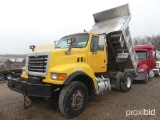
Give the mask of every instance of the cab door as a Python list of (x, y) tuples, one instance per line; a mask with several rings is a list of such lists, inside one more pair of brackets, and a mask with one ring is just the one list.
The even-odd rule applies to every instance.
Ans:
[(149, 50), (150, 58), (149, 57), (150, 67), (149, 65), (150, 69), (154, 69), (156, 66), (156, 51), (152, 50)]
[(106, 47), (103, 43), (103, 45), (99, 45), (99, 37), (97, 36), (92, 35), (92, 36), (89, 49), (87, 54), (88, 58), (88, 65), (92, 68), (95, 73), (100, 72), (104, 72), (106, 71), (107, 63)]

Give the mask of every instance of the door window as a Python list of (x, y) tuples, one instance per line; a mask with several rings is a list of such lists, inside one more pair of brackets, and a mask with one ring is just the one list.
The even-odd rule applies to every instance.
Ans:
[(98, 51), (99, 41), (98, 43), (99, 38), (96, 36), (92, 36), (92, 39), (90, 47), (90, 51), (92, 52), (96, 52), (97, 49)]

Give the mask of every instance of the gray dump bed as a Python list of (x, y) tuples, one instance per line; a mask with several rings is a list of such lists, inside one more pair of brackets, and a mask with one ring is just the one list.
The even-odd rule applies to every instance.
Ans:
[(128, 4), (108, 10), (94, 14), (93, 15), (95, 23), (90, 32), (94, 33), (95, 34), (101, 34), (105, 33), (106, 35), (108, 50), (108, 70), (118, 70), (123, 71), (127, 69), (127, 68), (136, 70), (138, 61), (138, 58), (133, 47), (133, 45), (128, 25), (131, 18), (131, 16)]

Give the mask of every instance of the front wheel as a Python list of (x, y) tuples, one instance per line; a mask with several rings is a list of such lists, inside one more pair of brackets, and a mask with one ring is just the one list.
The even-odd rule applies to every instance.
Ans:
[(145, 75), (145, 80), (142, 81), (144, 82), (142, 83), (147, 84), (149, 80), (149, 75), (147, 71)]
[(72, 118), (77, 116), (81, 114), (84, 110), (88, 101), (88, 91), (86, 87), (83, 83), (76, 81), (71, 82), (69, 85), (68, 85), (64, 87), (61, 91), (60, 95), (59, 96), (59, 108), (62, 113), (67, 117)]
[(133, 79), (133, 75), (130, 73), (128, 72), (124, 74), (123, 75), (121, 78), (121, 90), (124, 92), (128, 92), (131, 88), (132, 83)]

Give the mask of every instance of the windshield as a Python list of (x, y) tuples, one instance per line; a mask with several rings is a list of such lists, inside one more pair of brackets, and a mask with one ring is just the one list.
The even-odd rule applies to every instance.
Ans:
[(82, 48), (86, 47), (88, 41), (89, 35), (88, 33), (83, 33), (81, 34), (77, 34), (66, 36), (62, 38), (61, 38), (56, 47), (57, 48), (69, 48), (69, 45), (71, 44), (67, 43), (67, 41), (68, 39), (75, 38), (75, 42), (72, 44), (72, 48)]
[(156, 61), (160, 61), (160, 58), (156, 58)]
[(147, 52), (136, 52), (136, 53), (139, 59), (140, 58), (147, 58), (146, 53)]

